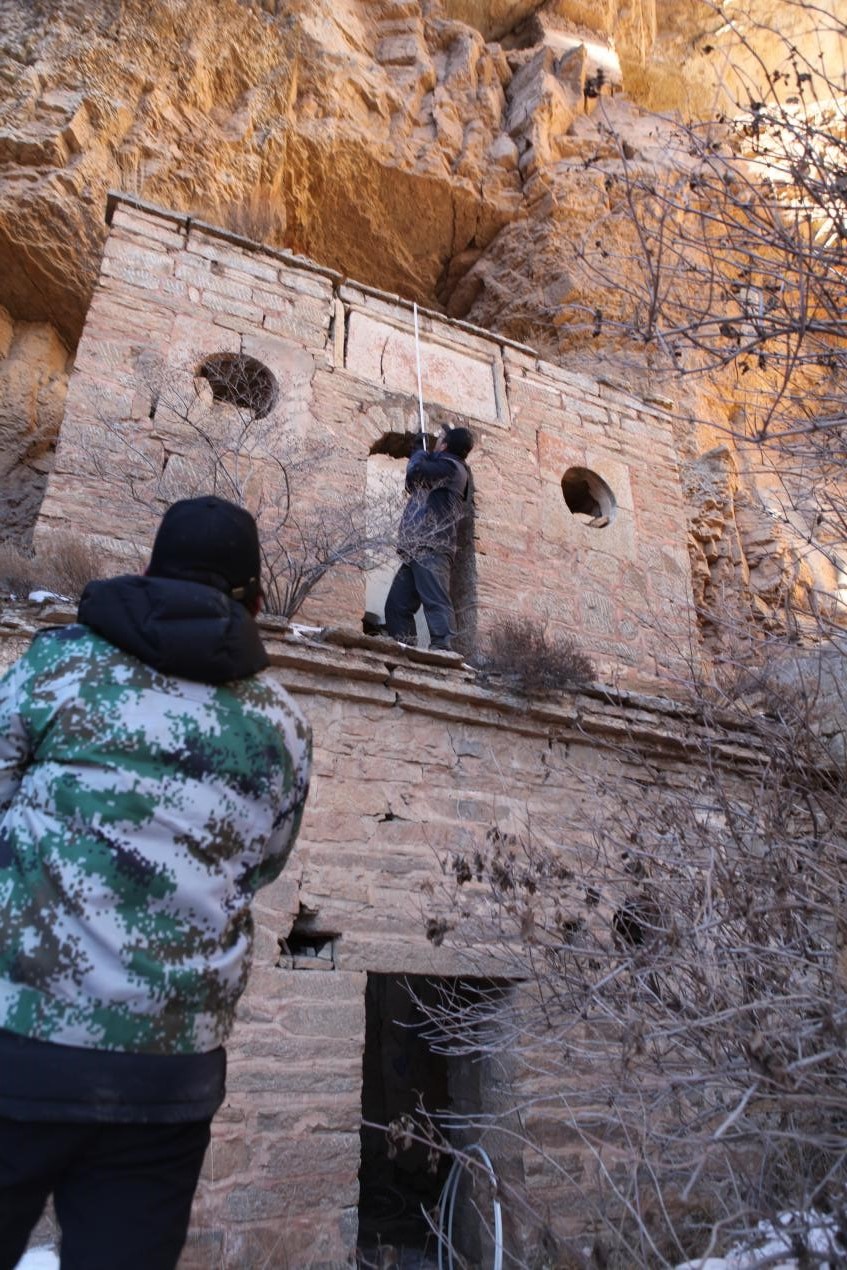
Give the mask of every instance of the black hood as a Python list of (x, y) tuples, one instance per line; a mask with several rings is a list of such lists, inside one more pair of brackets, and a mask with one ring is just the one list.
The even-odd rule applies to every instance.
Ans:
[(254, 619), (243, 605), (211, 586), (193, 582), (156, 577), (128, 575), (87, 584), (78, 609), (78, 620), (124, 651), (162, 673), (213, 685), (254, 675), (269, 664)]

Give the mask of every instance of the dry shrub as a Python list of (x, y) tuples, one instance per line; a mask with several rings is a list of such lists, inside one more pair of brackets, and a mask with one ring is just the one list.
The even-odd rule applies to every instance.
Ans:
[(4, 593), (20, 598), (25, 598), (31, 590), (43, 584), (38, 562), (33, 553), (21, 549), (9, 542), (0, 543), (0, 587)]
[(140, 199), (144, 199), (145, 186), (147, 178), (146, 163), (139, 150), (120, 150), (115, 156), (115, 160), (118, 176), (117, 184), (121, 191)]
[(572, 637), (565, 635), (549, 635), (545, 625), (535, 619), (524, 617), (507, 617), (499, 620), (491, 629), (478, 663), (483, 675), (495, 675), (515, 691), (530, 696), (551, 695), (574, 685), (592, 681), (595, 677), (595, 670), (590, 658), (581, 651)]
[(42, 557), (46, 567), (50, 587), (72, 597), (78, 597), (88, 582), (102, 575), (103, 559), (90, 541), (77, 535), (69, 535), (51, 545), (50, 552)]
[(102, 571), (102, 558), (89, 541), (75, 534), (51, 542), (49, 551), (36, 552), (31, 549), (20, 548), (9, 542), (0, 543), (0, 590), (19, 599), (25, 599), (31, 591), (37, 589), (53, 590), (70, 598), (78, 598), (88, 581), (100, 576)]

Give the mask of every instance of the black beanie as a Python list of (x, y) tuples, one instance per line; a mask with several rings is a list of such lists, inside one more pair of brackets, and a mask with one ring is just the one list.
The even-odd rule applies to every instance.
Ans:
[(447, 451), (463, 459), (467, 456), (473, 447), (474, 443), (473, 435), (469, 429), (461, 426), (452, 428), (445, 428), (443, 435)]
[(224, 591), (245, 604), (251, 603), (260, 593), (261, 560), (256, 522), (249, 512), (235, 504), (214, 495), (177, 501), (165, 513), (157, 531), (147, 572), (151, 576), (200, 582)]

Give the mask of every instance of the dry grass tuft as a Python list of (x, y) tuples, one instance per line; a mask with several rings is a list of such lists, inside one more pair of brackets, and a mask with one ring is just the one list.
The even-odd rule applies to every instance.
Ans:
[(49, 552), (37, 553), (30, 549), (22, 549), (10, 542), (0, 543), (0, 591), (19, 599), (25, 599), (32, 590), (43, 589), (55, 591), (70, 598), (78, 598), (88, 581), (102, 575), (102, 557), (88, 540), (76, 535), (70, 535), (52, 544)]
[(523, 617), (510, 617), (499, 620), (489, 633), (486, 643), (477, 661), (482, 674), (496, 676), (515, 691), (528, 696), (542, 696), (556, 693), (574, 685), (592, 681), (595, 677), (595, 669), (589, 657), (582, 653), (575, 641), (569, 636), (548, 635), (545, 625), (535, 619)]
[(17, 598), (25, 598), (31, 590), (42, 585), (40, 566), (34, 555), (17, 547), (10, 542), (0, 543), (0, 590)]
[(86, 584), (93, 579), (102, 576), (103, 562), (102, 556), (88, 540), (80, 536), (70, 535), (59, 542), (54, 546), (46, 560), (52, 581), (53, 588), (73, 597), (78, 597), (82, 592)]

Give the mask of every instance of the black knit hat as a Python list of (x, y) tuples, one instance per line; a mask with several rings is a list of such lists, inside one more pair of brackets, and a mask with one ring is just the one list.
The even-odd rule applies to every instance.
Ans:
[(249, 512), (235, 504), (213, 495), (177, 501), (165, 513), (157, 531), (147, 575), (205, 583), (216, 588), (249, 605), (260, 593), (260, 551), (256, 522)]
[(474, 443), (473, 435), (470, 429), (461, 426), (452, 428), (444, 427), (443, 435), (447, 451), (459, 457), (464, 459), (473, 447)]

